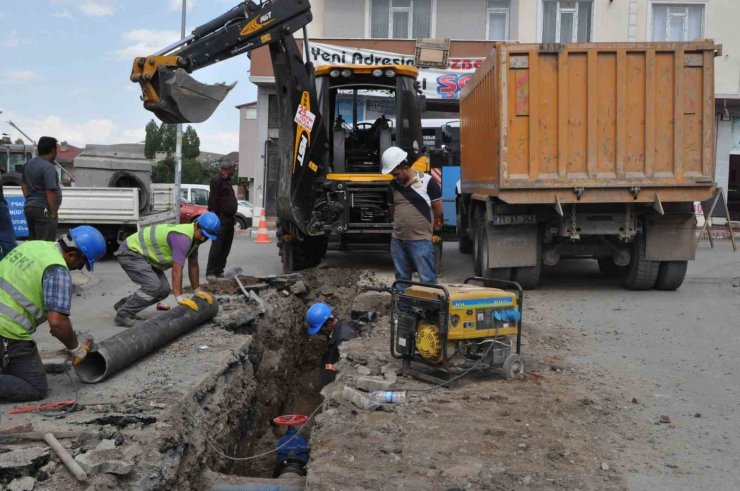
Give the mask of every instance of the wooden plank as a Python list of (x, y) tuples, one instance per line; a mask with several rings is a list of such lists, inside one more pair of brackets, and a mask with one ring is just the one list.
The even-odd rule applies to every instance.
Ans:
[(558, 99), (557, 103), (558, 121), (558, 175), (561, 179), (567, 176), (568, 144), (568, 88), (567, 51), (563, 50), (558, 55)]
[(645, 151), (644, 156), (645, 162), (644, 171), (646, 177), (653, 177), (655, 172), (654, 166), (655, 158), (655, 136), (656, 124), (655, 113), (656, 109), (655, 104), (655, 87), (656, 55), (654, 50), (648, 50), (646, 53), (645, 68), (645, 132)]
[(714, 86), (713, 82), (714, 76), (714, 55), (712, 51), (706, 50), (703, 55), (704, 56), (703, 75), (703, 92), (702, 103), (703, 109), (702, 126), (702, 132), (703, 136), (702, 141), (703, 148), (702, 153), (702, 172), (703, 176), (710, 177), (713, 175), (715, 163), (715, 136), (714, 99)]
[(598, 103), (598, 64), (597, 52), (589, 49), (587, 57), (587, 125), (587, 173), (589, 177), (596, 177), (597, 167)]
[(684, 98), (685, 78), (683, 74), (684, 70), (684, 51), (676, 48), (674, 62), (674, 125), (674, 160), (673, 171), (675, 178), (683, 178), (684, 168), (684, 112), (683, 108), (684, 104)]
[(624, 169), (626, 154), (627, 135), (626, 131), (627, 115), (627, 63), (625, 50), (618, 50), (617, 55), (616, 84), (617, 93), (616, 138), (616, 160), (615, 171), (617, 178), (623, 178), (625, 174)]
[(530, 179), (537, 180), (539, 176), (539, 138), (538, 134), (539, 130), (539, 121), (538, 116), (539, 112), (538, 83), (538, 53), (535, 51), (529, 51), (529, 75), (528, 73), (529, 96), (529, 172)]

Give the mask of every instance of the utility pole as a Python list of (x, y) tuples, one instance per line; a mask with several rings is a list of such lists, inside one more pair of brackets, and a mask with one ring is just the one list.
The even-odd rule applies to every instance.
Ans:
[[(182, 136), (183, 138), (182, 124), (178, 122), (176, 132), (175, 166), (175, 223), (179, 223), (180, 219), (180, 199), (182, 164)], [(181, 40), (185, 38), (186, 16), (186, 6), (187, 0), (182, 0), (181, 29)]]

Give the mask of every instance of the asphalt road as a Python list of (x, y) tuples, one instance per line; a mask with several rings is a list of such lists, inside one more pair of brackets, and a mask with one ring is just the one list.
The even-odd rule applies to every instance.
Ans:
[[(696, 261), (690, 264), (687, 280), (678, 292), (631, 292), (622, 289), (617, 282), (601, 279), (595, 261), (569, 261), (545, 270), (541, 287), (527, 295), (527, 305), (537, 306), (539, 318), (548, 324), (567, 326), (586, 335), (578, 355), (571, 355), (567, 362), (598, 368), (632, 381), (627, 389), (642, 401), (633, 414), (655, 429), (644, 437), (663, 454), (662, 460), (642, 471), (629, 473), (627, 479), (630, 489), (643, 490), (666, 489), (740, 489), (740, 438), (736, 429), (740, 414), (740, 389), (736, 381), (740, 375), (740, 288), (733, 286), (733, 280), (740, 275), (740, 254), (733, 254), (728, 242), (721, 240), (715, 250), (701, 244)], [(100, 340), (120, 331), (113, 324), (113, 303), (134, 288), (114, 259), (98, 263), (95, 273), (75, 278), (82, 287), (73, 301), (72, 321), (76, 329), (90, 331)], [(227, 267), (241, 267), (244, 274), (261, 275), (281, 272), (275, 244), (257, 245), (245, 234), (237, 235)], [(387, 254), (353, 254), (329, 252), (325, 265), (392, 273), (392, 264)], [(455, 243), (445, 243), (443, 281), (458, 281), (472, 274), (470, 256), (459, 254)], [(43, 351), (52, 351), (62, 346), (49, 335), (47, 326), (41, 326), (36, 337)], [(653, 425), (661, 415), (669, 415), (672, 425)], [(207, 245), (200, 250), (201, 267), (204, 272), (208, 249)]]

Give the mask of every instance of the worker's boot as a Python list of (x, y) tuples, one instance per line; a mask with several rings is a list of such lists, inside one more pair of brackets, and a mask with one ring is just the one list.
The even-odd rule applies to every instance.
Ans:
[(130, 297), (127, 296), (117, 301), (113, 306), (115, 311), (118, 312), (118, 311), (126, 302)]
[(133, 327), (137, 322), (136, 318), (120, 311), (114, 318), (114, 322), (117, 326), (126, 327)]

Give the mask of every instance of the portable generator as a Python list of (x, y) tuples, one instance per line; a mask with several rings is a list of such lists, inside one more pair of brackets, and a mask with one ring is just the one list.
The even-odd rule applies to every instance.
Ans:
[[(398, 280), (392, 286), (393, 295), (391, 319), (391, 352), (394, 357), (402, 359), (402, 373), (433, 383), (451, 383), (462, 375), (473, 371), (501, 368), (505, 377), (510, 379), (524, 371), (524, 362), (520, 355), (522, 309), (524, 297), (522, 287), (515, 282), (477, 277), (470, 277), (462, 284), (437, 285)], [(429, 369), (422, 371), (410, 368), (413, 362), (423, 363)], [(471, 281), (481, 282), (484, 286), (470, 284)]]

